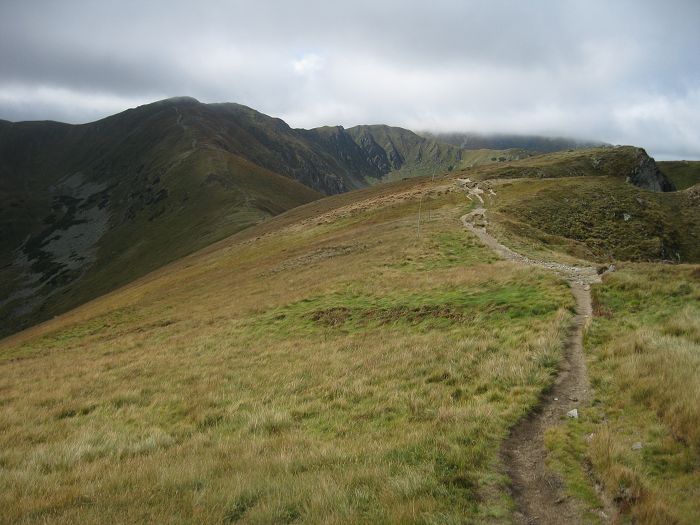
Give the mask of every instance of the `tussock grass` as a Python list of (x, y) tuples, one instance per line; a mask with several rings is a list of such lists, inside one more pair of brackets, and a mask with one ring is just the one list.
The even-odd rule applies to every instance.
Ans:
[[(621, 508), (626, 518), (642, 523), (696, 523), (700, 518), (698, 487), (700, 483), (700, 424), (700, 347), (700, 292), (697, 267), (659, 264), (623, 264), (623, 270), (606, 276), (604, 286), (594, 287), (594, 321), (585, 341), (589, 357), (589, 374), (597, 396), (586, 417), (549, 431), (545, 437), (550, 453), (548, 464), (567, 478), (567, 493), (593, 507), (597, 506), (598, 496), (591, 482), (591, 475), (602, 482), (606, 496)], [(498, 196), (492, 203), (492, 228), (516, 250), (537, 257), (575, 263), (577, 258), (609, 261), (615, 258), (697, 260), (697, 207), (691, 204), (689, 192), (655, 194), (636, 189), (613, 177), (582, 177), (563, 180), (505, 181), (495, 186)], [(592, 522), (597, 522), (597, 516), (586, 516)]]
[[(581, 474), (581, 464), (589, 462), (595, 476), (600, 479), (609, 498), (616, 502), (626, 516), (640, 523), (697, 523), (700, 518), (698, 491), (700, 484), (700, 359), (700, 287), (697, 267), (647, 264), (627, 264), (618, 272), (606, 275), (602, 286), (594, 289), (595, 318), (585, 342), (589, 356), (589, 374), (597, 395), (588, 420), (568, 423), (566, 435), (552, 440), (553, 448), (569, 448), (562, 461), (569, 462), (570, 486)], [(584, 491), (579, 491), (578, 496), (585, 497)]]
[[(153, 523), (408, 523), (507, 522), (512, 509), (497, 452), (511, 425), (528, 412), (555, 375), (573, 302), (566, 285), (544, 272), (497, 261), (463, 230), (458, 219), (465, 209), (461, 196), (418, 180), (401, 198), (383, 188), (333, 199), (338, 205), (319, 213), (319, 203), (259, 228), (255, 235), (233, 237), (43, 325), (0, 343), (0, 520), (10, 523)], [(427, 191), (432, 213), (417, 239), (416, 220), (420, 191)]]

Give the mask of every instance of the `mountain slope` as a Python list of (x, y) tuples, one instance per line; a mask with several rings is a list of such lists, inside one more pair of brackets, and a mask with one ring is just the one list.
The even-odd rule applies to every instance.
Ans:
[(197, 133), (181, 122), (180, 101), (165, 101), (82, 126), (37, 122), (0, 125), (0, 200), (3, 204), (0, 213), (0, 296), (1, 330), (6, 332), (57, 313), (106, 292), (164, 264), (273, 215), (320, 197), (319, 193), (291, 179), (268, 170), (234, 154), (199, 143)]
[(619, 146), (617, 147), (604, 147), (547, 154), (528, 157), (518, 162), (508, 162), (486, 167), (485, 172), (494, 178), (504, 179), (511, 178), (555, 178), (605, 175), (615, 177), (640, 188), (656, 192), (670, 192), (676, 189), (673, 184), (659, 169), (655, 161), (641, 148), (630, 146)]
[(53, 122), (0, 123), (0, 334), (48, 317), (106, 292), (161, 265), (276, 214), (326, 194), (339, 193), (385, 180), (390, 173), (418, 174), (439, 171), (458, 162), (460, 149), (428, 141), (404, 129), (374, 126), (352, 131), (341, 128), (292, 129), (285, 122), (238, 104), (203, 104), (192, 98), (180, 97), (138, 107), (96, 122), (77, 126)]
[(192, 99), (185, 99), (178, 108), (182, 123), (188, 127), (194, 140), (210, 148), (221, 149), (243, 157), (258, 165), (292, 178), (322, 193), (333, 194), (360, 188), (382, 180), (391, 172), (421, 167), (426, 173), (435, 168), (439, 170), (456, 164), (461, 155), (460, 149), (423, 138), (408, 130), (387, 126), (358, 126), (347, 130), (340, 126), (329, 126), (307, 130), (290, 128), (284, 121), (265, 115), (243, 105), (230, 103), (202, 104)]
[[(642, 198), (652, 211), (641, 219), (647, 225), (676, 205), (698, 224), (700, 207), (675, 199), (691, 191), (660, 193), (626, 182), (631, 173), (611, 168), (639, 166), (636, 148), (603, 148), (478, 167), (435, 177), (399, 181), (315, 200), (212, 244), (74, 310), (0, 342), (0, 516), (6, 522), (45, 523), (164, 522), (197, 523), (339, 523), (514, 522), (518, 518), (501, 449), (513, 426), (537, 406), (561, 367), (573, 303), (569, 285), (543, 265), (527, 266), (499, 258), (464, 227), (460, 218), (478, 206), (487, 208), (490, 231), (512, 250), (539, 255), (539, 260), (591, 265), (568, 247), (596, 248), (595, 244), (558, 225), (557, 244), (523, 208), (543, 206), (555, 222), (596, 202), (601, 190), (615, 189), (585, 226), (614, 245), (617, 230), (631, 222), (603, 208)], [(585, 340), (593, 389), (590, 406), (578, 397), (579, 419), (566, 419), (545, 436), (551, 451), (546, 464), (560, 467), (566, 498), (580, 502), (582, 520), (598, 521), (600, 505), (590, 469), (606, 494), (636, 521), (693, 524), (700, 518), (699, 499), (687, 496), (698, 487), (697, 381), (699, 266), (616, 262), (618, 269), (594, 287), (593, 330)], [(689, 236), (675, 223), (660, 224)], [(648, 240), (630, 236), (644, 250)]]
[(519, 251), (528, 252), (532, 245), (581, 258), (603, 262), (622, 260), (700, 262), (700, 207), (693, 203), (697, 196), (692, 187), (682, 191), (665, 191), (673, 186), (642, 149), (631, 147), (608, 147), (536, 156), (521, 161), (482, 167), (472, 177), (476, 179), (491, 179), (499, 197), (492, 210), (498, 220), (499, 234), (517, 244)]
[(365, 125), (351, 128), (347, 130), (349, 134), (362, 149), (366, 155), (382, 174), (392, 174), (395, 178), (420, 175), (427, 175), (447, 171), (460, 163), (462, 156), (462, 151), (452, 146), (421, 137), (411, 131), (400, 128), (381, 125)]
[[(0, 333), (7, 333), (60, 312), (106, 292), (168, 262), (272, 216), (326, 194), (340, 193), (380, 182), (492, 163), (505, 164), (525, 158), (510, 171), (503, 168), (500, 176), (523, 176), (549, 170), (555, 175), (572, 168), (574, 160), (565, 156), (538, 160), (525, 150), (467, 150), (422, 137), (406, 129), (386, 126), (326, 127), (307, 130), (291, 128), (283, 121), (238, 104), (204, 104), (184, 96), (138, 107), (93, 123), (76, 126), (52, 122), (0, 123), (0, 273)], [(652, 160), (640, 150), (631, 161), (619, 164), (609, 148), (601, 149), (598, 161), (605, 172), (625, 173), (637, 185), (663, 190), (671, 188)]]
[[(197, 522), (414, 523), (438, 520), (463, 521), (508, 514), (505, 478), (493, 475), (500, 435), (535, 403), (555, 368), (571, 302), (566, 286), (544, 272), (527, 271), (497, 259), (463, 230), (458, 219), (468, 201), (451, 180), (411, 180), (317, 200), (232, 236), (54, 320), (0, 343), (0, 391), (13, 393), (0, 416), (3, 475), (0, 479), (0, 509), (7, 521), (97, 522)], [(433, 212), (418, 240), (415, 227), (420, 195), (433, 203)]]
[(700, 183), (700, 161), (688, 161), (683, 160), (679, 161), (661, 161), (657, 163), (659, 168), (674, 185), (680, 190), (685, 189)]

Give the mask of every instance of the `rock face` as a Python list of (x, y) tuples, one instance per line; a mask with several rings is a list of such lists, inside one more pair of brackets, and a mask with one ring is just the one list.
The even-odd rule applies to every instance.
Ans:
[(458, 165), (462, 157), (462, 152), (460, 148), (422, 137), (407, 129), (382, 125), (360, 125), (346, 130), (348, 134), (362, 151), (368, 165), (381, 176), (401, 170), (404, 177), (419, 174), (430, 174), (434, 170), (447, 171), (452, 166)]
[(649, 156), (643, 148), (637, 148), (636, 155), (636, 165), (633, 172), (629, 177), (630, 182), (639, 187), (652, 191), (662, 192), (675, 191), (676, 189), (672, 182), (660, 171), (654, 159)]

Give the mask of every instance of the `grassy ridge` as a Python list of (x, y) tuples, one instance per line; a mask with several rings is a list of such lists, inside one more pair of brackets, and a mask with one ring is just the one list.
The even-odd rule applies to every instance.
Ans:
[(682, 190), (700, 183), (700, 161), (659, 161), (658, 165), (661, 171), (673, 182), (677, 189)]
[(530, 239), (533, 246), (567, 253), (573, 257), (604, 262), (615, 260), (666, 260), (692, 262), (700, 260), (700, 212), (694, 196), (688, 191), (662, 193), (646, 191), (626, 183), (620, 177), (599, 176), (570, 178), (554, 180), (515, 181), (495, 186), (498, 195), (494, 210), (499, 220), (500, 232), (524, 249), (522, 239)]
[[(296, 521), (329, 523), (507, 521), (512, 510), (498, 458), (499, 442), (552, 380), (572, 302), (567, 287), (550, 275), (498, 261), (463, 230), (457, 218), (465, 211), (465, 197), (440, 180), (433, 185), (407, 183), (335, 198), (335, 206), (317, 202), (257, 228), (256, 232), (231, 238), (51, 322), (1, 343), (0, 514), (5, 522), (215, 522), (282, 523)], [(418, 202), (424, 190), (431, 219), (424, 218), (420, 240), (415, 236)]]
[[(459, 219), (473, 205), (452, 179), (469, 176), (496, 190), (496, 197), (486, 195), (492, 231), (519, 251), (563, 259), (653, 256), (657, 237), (692, 258), (696, 211), (691, 190), (666, 195), (646, 192), (624, 182), (624, 175), (592, 164), (590, 153), (567, 153), (557, 157), (478, 167), (444, 178), (403, 181), (312, 202), (219, 241), (55, 319), (0, 342), (0, 520), (10, 523), (196, 522), (294, 523), (413, 523), (510, 522), (515, 517), (498, 451), (511, 426), (532, 408), (554, 377), (574, 302), (566, 285), (549, 273), (498, 260), (461, 226)], [(552, 465), (566, 474), (571, 494), (595, 506), (597, 497), (588, 477), (588, 464), (628, 515), (646, 523), (696, 519), (697, 455), (697, 267), (624, 263), (595, 293), (596, 317), (586, 343), (597, 401), (576, 420), (548, 434)], [(245, 178), (221, 177), (228, 155), (196, 173), (202, 189), (245, 186)], [(641, 207), (627, 220), (621, 214), (636, 204)], [(174, 228), (186, 227), (171, 209)], [(563, 157), (576, 156), (567, 173)], [(268, 194), (246, 192), (262, 202)]]
[[(599, 505), (599, 498), (590, 477), (600, 481), (606, 499), (622, 512), (622, 519), (642, 523), (696, 523), (700, 517), (697, 488), (700, 484), (698, 466), (698, 412), (700, 387), (697, 383), (699, 295), (697, 266), (625, 263), (620, 271), (606, 276), (603, 286), (593, 288), (595, 317), (585, 345), (589, 354), (589, 373), (596, 396), (592, 407), (583, 410), (580, 419), (549, 430), (545, 438), (550, 451), (547, 464), (565, 476), (568, 494), (592, 509)], [(498, 196), (490, 200), (493, 231), (517, 250), (546, 260), (557, 259), (568, 262), (584, 260), (615, 261), (622, 259), (665, 259), (699, 262), (698, 244), (700, 219), (696, 187), (672, 193), (652, 193), (627, 184), (619, 176), (598, 174), (594, 177), (559, 178), (554, 180), (513, 179), (499, 183), (490, 181)], [(494, 168), (484, 168), (475, 178), (483, 177)]]

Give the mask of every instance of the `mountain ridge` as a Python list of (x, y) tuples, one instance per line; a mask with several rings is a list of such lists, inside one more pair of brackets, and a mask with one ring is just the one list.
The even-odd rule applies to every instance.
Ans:
[(547, 153), (571, 149), (583, 149), (611, 145), (602, 141), (576, 139), (572, 138), (537, 135), (505, 133), (492, 133), (488, 134), (475, 132), (437, 132), (423, 131), (418, 133), (423, 137), (432, 138), (456, 146), (467, 149), (503, 149), (520, 148), (543, 153)]
[[(560, 177), (563, 169), (544, 166), (528, 167), (527, 159), (537, 159), (524, 150), (463, 150), (404, 129), (386, 125), (328, 126), (306, 130), (293, 128), (283, 121), (237, 103), (203, 104), (190, 97), (175, 97), (140, 106), (90, 123), (74, 125), (50, 121), (0, 122), (0, 276), (0, 313), (5, 321), (0, 331), (15, 330), (103, 294), (171, 261), (282, 212), (327, 195), (337, 194), (391, 180), (439, 174), (490, 163), (503, 172), (526, 177), (547, 170)], [(610, 170), (636, 177), (635, 158), (645, 166), (643, 175), (632, 181), (642, 186), (664, 180), (644, 150), (602, 148), (592, 156), (613, 159)], [(593, 168), (586, 154), (574, 161), (578, 174)]]

